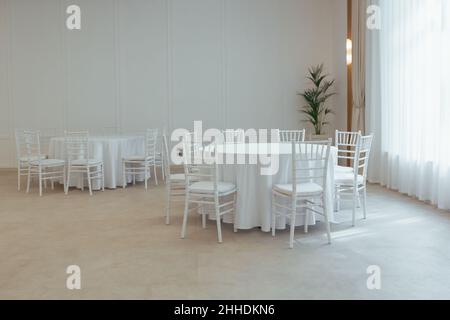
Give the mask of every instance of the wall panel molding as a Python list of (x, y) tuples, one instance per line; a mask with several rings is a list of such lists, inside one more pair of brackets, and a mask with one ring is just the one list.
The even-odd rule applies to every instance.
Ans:
[[(82, 31), (68, 31), (65, 26), (67, 6), (73, 3), (69, 0), (42, 0), (42, 7), (29, 0), (31, 10), (27, 11), (28, 1), (0, 0), (5, 36), (0, 46), (5, 47), (7, 96), (1, 103), (7, 103), (7, 128), (0, 133), (1, 146), (8, 145), (7, 155), (0, 159), (0, 166), (14, 166), (14, 127), (24, 123), (37, 128), (58, 122), (54, 127), (71, 128), (84, 124), (83, 112), (92, 117), (89, 123), (93, 126), (98, 120), (100, 128), (114, 125), (123, 130), (141, 130), (144, 125), (165, 126), (168, 132), (181, 125), (191, 128), (196, 117), (205, 117), (204, 122), (221, 128), (283, 126), (288, 128), (302, 125), (297, 110), (296, 92), (308, 85), (304, 79), (307, 66), (323, 62), (333, 71), (338, 83), (345, 83), (345, 74), (337, 74), (338, 70), (345, 70), (345, 60), (335, 57), (341, 51), (333, 50), (340, 41), (332, 38), (338, 34), (345, 34), (345, 23), (339, 23), (341, 16), (335, 17), (336, 0), (241, 0), (237, 1), (223, 0), (105, 0), (98, 1), (76, 0), (82, 10)], [(20, 86), (23, 79), (25, 89), (37, 97), (26, 121), (28, 99), (23, 98)], [(33, 92), (33, 83), (48, 91), (55, 83), (55, 100), (49, 99), (46, 93)], [(26, 52), (28, 39), (30, 51), (36, 49), (46, 65), (37, 67), (32, 54)], [(39, 123), (37, 111), (51, 115), (46, 124)], [(38, 36), (40, 26), (47, 32), (41, 36), (44, 45), (28, 37)], [(335, 112), (343, 114), (346, 107), (340, 98)], [(32, 22), (22, 28), (20, 19), (27, 23), (28, 17), (39, 25), (34, 30)], [(25, 77), (27, 65), (31, 67), (30, 78)], [(59, 67), (47, 75), (42, 70), (50, 70)], [(52, 59), (44, 59), (48, 52)], [(338, 122), (336, 128), (345, 129)], [(343, 87), (339, 95), (345, 95)], [(317, 20), (326, 22), (317, 25)], [(59, 29), (53, 32), (53, 25)], [(47, 53), (44, 46), (49, 45)]]
[(13, 46), (13, 9), (12, 0), (8, 1), (7, 0), (8, 24), (9, 35), (8, 40), (8, 61), (7, 70), (8, 92), (9, 114), (9, 133), (10, 137), (9, 146), (10, 151), (9, 156), (9, 164), (14, 167), (15, 161), (15, 139), (14, 135), (15, 127), (15, 114), (13, 92), (13, 54), (12, 50)]
[(121, 52), (120, 31), (120, 26), (119, 1), (120, 0), (114, 0), (114, 12), (113, 16), (114, 36), (114, 46), (115, 50), (114, 55), (115, 64), (114, 67), (114, 79), (116, 91), (115, 94), (115, 125), (120, 131), (123, 129), (121, 120), (122, 118), (122, 113), (121, 88), (121, 81), (120, 77), (121, 67)]
[(170, 133), (174, 129), (173, 112), (173, 59), (173, 45), (172, 40), (173, 36), (172, 31), (172, 0), (166, 0), (166, 16), (167, 48), (166, 47), (167, 53), (167, 99), (167, 129)]
[(66, 21), (66, 4), (64, 1), (60, 1), (59, 4), (60, 19), (61, 19), (60, 23), (61, 41), (62, 64), (63, 88), (64, 92), (63, 93), (63, 102), (62, 109), (63, 107), (62, 118), (63, 128), (67, 128), (68, 122), (69, 95), (69, 68), (68, 70), (69, 65), (67, 41), (65, 21)]
[(221, 10), (220, 14), (221, 20), (221, 73), (220, 72), (221, 77), (220, 81), (221, 85), (221, 101), (220, 103), (222, 123), (223, 129), (227, 129), (228, 123), (228, 118), (227, 120), (228, 113), (227, 108), (228, 110), (228, 81), (227, 74), (228, 76), (227, 61), (227, 34), (226, 30), (227, 26), (226, 18), (227, 18), (226, 12), (227, 8), (227, 0), (221, 0)]

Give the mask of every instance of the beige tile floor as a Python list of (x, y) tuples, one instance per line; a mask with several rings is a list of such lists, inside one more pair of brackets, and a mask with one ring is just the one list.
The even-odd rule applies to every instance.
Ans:
[[(209, 223), (206, 230), (201, 229), (200, 219), (195, 217), (190, 220), (187, 240), (179, 239), (182, 207), (176, 206), (171, 226), (163, 224), (164, 188), (152, 186), (146, 193), (142, 185), (96, 193), (91, 198), (87, 192), (72, 190), (66, 197), (59, 186), (55, 191), (47, 190), (41, 199), (34, 188), (29, 196), (16, 190), (15, 172), (0, 170), (0, 299), (7, 299), (116, 299), (348, 299), (392, 299), (401, 298), (450, 299), (450, 214), (399, 194), (376, 186), (370, 186), (368, 201), (369, 214), (367, 221), (359, 220), (356, 228), (350, 228), (350, 212), (345, 205), (338, 217), (340, 223), (332, 227), (334, 240), (332, 245), (327, 245), (323, 225), (312, 226), (310, 234), (304, 235), (301, 229), (297, 229), (295, 249), (288, 250), (288, 231), (279, 231), (276, 238), (258, 230), (240, 231), (235, 235), (230, 225), (224, 225), (224, 244), (216, 244), (215, 223)], [(74, 264), (81, 266), (82, 289), (73, 291), (66, 289), (66, 267)], [(381, 291), (371, 291), (366, 288), (366, 268), (370, 265), (381, 266)]]

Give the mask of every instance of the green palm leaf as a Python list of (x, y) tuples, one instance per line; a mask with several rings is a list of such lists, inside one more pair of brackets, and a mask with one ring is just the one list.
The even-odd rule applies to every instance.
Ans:
[(312, 82), (313, 88), (306, 89), (304, 92), (297, 94), (302, 96), (306, 103), (300, 110), (304, 114), (306, 118), (304, 121), (311, 123), (314, 127), (316, 134), (320, 134), (323, 127), (330, 123), (326, 121), (327, 115), (334, 113), (330, 108), (325, 105), (328, 99), (335, 95), (335, 92), (327, 93), (333, 86), (336, 80), (326, 80), (328, 76), (327, 74), (323, 74), (324, 64), (319, 65), (310, 67), (308, 70), (309, 74), (306, 78)]

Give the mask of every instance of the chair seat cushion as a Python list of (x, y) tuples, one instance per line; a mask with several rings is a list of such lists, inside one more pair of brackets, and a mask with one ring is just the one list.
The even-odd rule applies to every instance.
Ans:
[[(211, 181), (198, 181), (200, 182), (196, 182), (189, 186), (189, 190), (192, 192), (201, 193), (213, 193), (214, 191), (214, 183)], [(236, 186), (232, 183), (224, 182), (218, 182), (218, 185), (217, 185), (219, 193), (223, 194), (226, 193), (230, 193), (236, 190)]]
[(353, 173), (353, 169), (354, 170), (352, 167), (340, 166), (335, 166), (335, 172), (338, 173), (338, 172), (340, 173), (344, 172), (345, 173)]
[(152, 157), (150, 156), (146, 157), (145, 155), (130, 155), (132, 156), (127, 156), (123, 158), (123, 161), (143, 161), (152, 159)]
[[(297, 184), (296, 190), (296, 194), (298, 195), (302, 195), (309, 196), (321, 194), (323, 192), (323, 188), (318, 184), (311, 182), (307, 182), (309, 183), (303, 183)], [(293, 185), (291, 184), (278, 184), (274, 186), (274, 190), (281, 193), (288, 194), (292, 194), (293, 192)]]
[[(38, 160), (39, 158), (39, 156), (34, 156), (30, 158), (28, 157), (21, 157), (20, 160), (22, 162), (28, 162), (29, 160), (31, 161)], [(41, 159), (45, 159), (48, 157), (45, 155), (41, 155), (40, 157)]]
[(181, 173), (177, 174), (171, 174), (170, 176), (170, 180), (175, 181), (185, 181), (185, 175)]
[(94, 166), (100, 165), (102, 164), (102, 160), (94, 159), (88, 159), (90, 160), (85, 159), (81, 159), (79, 160), (75, 160), (71, 161), (71, 165), (78, 166), (87, 166), (85, 165)]
[(40, 161), (38, 160), (30, 161), (30, 164), (34, 166), (38, 166), (39, 164), (44, 167), (60, 166), (64, 166), (65, 164), (65, 160), (55, 159), (44, 159)]
[[(353, 172), (339, 172), (335, 173), (335, 184), (342, 184), (349, 185), (353, 185), (355, 178), (355, 174), (354, 176)], [(358, 175), (357, 178), (357, 183), (359, 184), (363, 184), (364, 182), (364, 178), (362, 175)]]

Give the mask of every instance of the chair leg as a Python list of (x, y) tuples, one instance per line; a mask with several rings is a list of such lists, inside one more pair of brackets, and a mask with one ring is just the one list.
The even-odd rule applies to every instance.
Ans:
[(308, 233), (308, 229), (309, 225), (308, 226), (309, 218), (309, 211), (306, 207), (306, 210), (304, 224), (304, 233)]
[(161, 170), (162, 178), (165, 183), (166, 180), (166, 175), (164, 162), (164, 160), (165, 162), (164, 157), (161, 162)]
[(337, 186), (335, 186), (334, 195), (334, 212), (338, 212), (339, 211), (338, 208), (338, 190)]
[(234, 215), (233, 220), (234, 218), (233, 227), (235, 233), (239, 232), (238, 231), (237, 218), (236, 206), (237, 200), (237, 195), (236, 191), (233, 195), (233, 213)]
[(219, 200), (217, 196), (216, 195), (215, 206), (216, 222), (217, 228), (218, 242), (221, 243), (222, 243), (222, 239), (221, 224), (220, 212), (218, 211), (220, 210), (219, 205)]
[(79, 173), (79, 182), (81, 185), (81, 191), (84, 191), (84, 178), (82, 173)]
[(145, 190), (148, 190), (148, 174), (149, 168), (146, 162), (144, 165), (144, 178)]
[(185, 200), (185, 204), (183, 220), (182, 226), (181, 237), (183, 239), (185, 238), (187, 223), (189, 211), (189, 195), (187, 191), (186, 193)]
[(125, 190), (127, 184), (126, 169), (126, 164), (124, 161), (122, 164), (123, 180), (123, 185), (122, 185)]
[(292, 249), (293, 249), (294, 240), (295, 230), (295, 226), (296, 214), (294, 213), (292, 213), (291, 218), (291, 222), (290, 220), (291, 225), (290, 226), (290, 233), (289, 248)]
[(67, 194), (66, 191), (66, 168), (64, 165), (62, 169), (63, 171), (63, 187), (65, 194)]
[(204, 207), (202, 205), (201, 209), (202, 223), (202, 228), (205, 229), (206, 229), (206, 215), (204, 211)]
[(18, 175), (18, 181), (17, 179), (18, 185), (18, 191), (22, 190), (21, 189), (21, 165), (19, 160), (18, 165), (18, 173), (17, 171)]
[(353, 189), (353, 199), (352, 216), (352, 226), (355, 227), (356, 223), (356, 215), (357, 197), (357, 189), (355, 186)]
[(295, 197), (292, 201), (292, 214), (290, 224), (291, 222), (290, 231), (290, 241), (289, 246), (291, 250), (293, 248), (294, 238), (295, 229), (296, 211), (296, 200)]
[(67, 175), (67, 179), (65, 183), (65, 193), (67, 196), (69, 188), (70, 184), (71, 169), (71, 165), (70, 167), (69, 165)]
[(272, 191), (272, 207), (271, 218), (271, 222), (272, 236), (275, 237), (276, 231), (276, 208), (275, 204), (276, 198), (275, 194)]
[(54, 181), (52, 178), (50, 181), (51, 187), (52, 192), (54, 189)]
[(327, 208), (325, 196), (323, 194), (322, 199), (322, 204), (323, 208), (324, 216), (326, 227), (327, 232), (328, 244), (331, 244), (331, 234), (330, 221), (329, 223)]
[(27, 184), (27, 188), (26, 193), (29, 193), (31, 180), (31, 168), (29, 165), (28, 169)]
[[(309, 223), (310, 213), (308, 208), (306, 208), (305, 211), (304, 229), (304, 233), (308, 233)], [(312, 200), (314, 200), (313, 198)]]
[(39, 174), (38, 172), (39, 180), (39, 195), (42, 196), (42, 181), (43, 183), (42, 178), (42, 169), (43, 168), (39, 167)]
[(363, 191), (363, 209), (364, 219), (367, 219), (367, 215), (366, 206), (367, 195), (366, 188), (364, 188)]
[(156, 167), (156, 163), (154, 161), (153, 168), (155, 179), (155, 184), (158, 185), (157, 171)]
[(93, 195), (92, 190), (92, 184), (91, 177), (90, 168), (88, 165), (87, 170), (87, 177), (88, 183), (89, 193), (91, 197)]
[(105, 180), (104, 169), (104, 165), (102, 162), (101, 167), (102, 183), (102, 191), (105, 191)]
[(171, 204), (171, 186), (169, 181), (167, 184), (167, 188), (166, 209), (166, 224), (169, 225), (170, 223)]

